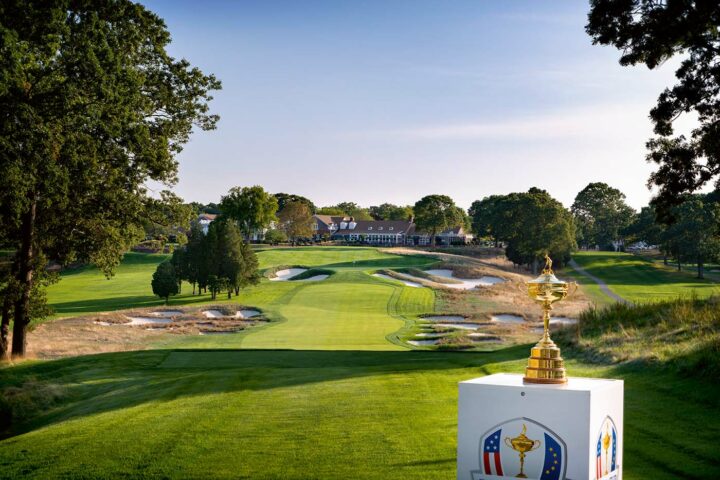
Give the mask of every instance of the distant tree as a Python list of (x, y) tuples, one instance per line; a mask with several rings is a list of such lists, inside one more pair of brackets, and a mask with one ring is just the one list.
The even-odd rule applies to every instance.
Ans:
[(638, 214), (634, 216), (633, 221), (620, 233), (633, 241), (642, 241), (649, 245), (659, 245), (663, 240), (663, 233), (666, 226), (659, 222), (656, 216), (655, 208), (651, 205), (642, 208)]
[(278, 204), (278, 208), (277, 213), (279, 214), (289, 202), (299, 202), (303, 203), (307, 206), (311, 213), (312, 214), (316, 214), (317, 208), (312, 201), (302, 196), (294, 194), (281, 193), (277, 193), (274, 195), (277, 200)]
[(611, 249), (613, 242), (620, 239), (620, 233), (632, 222), (635, 211), (625, 203), (625, 196), (622, 192), (604, 183), (598, 182), (588, 184), (583, 190), (578, 193), (571, 208), (577, 226), (579, 243), (589, 247), (597, 245), (604, 249)]
[(372, 206), (368, 208), (369, 213), (374, 220), (397, 221), (409, 220), (413, 215), (413, 210), (411, 206), (400, 206), (388, 203), (384, 203), (378, 206)]
[(436, 237), (438, 233), (451, 228), (464, 225), (465, 220), (458, 208), (450, 197), (443, 195), (427, 195), (417, 202), (413, 208), (415, 215), (415, 221), (418, 231), (428, 233), (431, 237), (431, 243), (434, 247), (436, 243)]
[(182, 280), (188, 280), (189, 263), (188, 261), (189, 259), (184, 248), (178, 248), (173, 251), (172, 256), (170, 260), (175, 270), (175, 274), (178, 284), (178, 293), (181, 293), (182, 285)]
[(171, 39), (164, 21), (140, 4), (127, 0), (108, 2), (27, 1), (11, 0), (0, 2), (0, 186), (0, 223), (4, 240), (15, 252), (14, 286), (9, 291), (13, 299), (13, 357), (25, 356), (27, 328), (31, 321), (33, 293), (45, 267), (40, 258), (65, 263), (75, 260), (92, 262), (110, 277), (127, 248), (143, 238), (142, 223), (166, 198), (157, 199), (148, 193), (147, 183), (174, 184), (178, 167), (176, 156), (194, 128), (213, 129), (218, 118), (208, 113), (209, 92), (220, 88), (220, 83), (183, 60), (173, 59), (165, 50)]
[(316, 214), (324, 215), (341, 216), (346, 216), (347, 214), (341, 209), (337, 207), (329, 206), (325, 206), (327, 207), (320, 207), (316, 212)]
[(282, 230), (278, 229), (271, 229), (266, 232), (264, 239), (265, 243), (271, 244), (272, 245), (276, 245), (280, 243), (286, 242), (288, 239), (286, 235)]
[(152, 278), (151, 285), (154, 294), (164, 299), (167, 305), (169, 301), (169, 297), (179, 293), (179, 283), (173, 263), (170, 261), (165, 261), (159, 264)]
[[(634, 65), (643, 63), (650, 69), (654, 69), (673, 56), (680, 56), (682, 60), (675, 74), (678, 83), (660, 94), (657, 104), (650, 112), (656, 137), (647, 142), (649, 160), (659, 165), (648, 181), (661, 189), (653, 201), (661, 217), (669, 216), (669, 209), (680, 202), (682, 193), (695, 191), (720, 174), (720, 144), (717, 140), (720, 120), (720, 90), (718, 26), (720, 22), (720, 2), (714, 1), (592, 0), (586, 30), (596, 44), (616, 46), (621, 52), (620, 65)], [(693, 129), (689, 139), (682, 135), (674, 137), (674, 123), (683, 113), (697, 113), (698, 126)]]
[(294, 245), (298, 238), (307, 237), (311, 237), (313, 233), (312, 227), (313, 223), (311, 212), (307, 205), (301, 202), (289, 202), (282, 211), (278, 214), (278, 227)]
[(254, 186), (252, 187), (233, 187), (226, 195), (221, 198), (220, 206), (224, 216), (237, 222), (237, 223), (245, 237), (249, 238), (253, 231), (266, 229), (275, 220), (275, 216), (278, 209), (278, 202), (275, 196), (266, 192), (261, 186)]
[(695, 262), (697, 266), (697, 278), (704, 279), (704, 266), (708, 261), (717, 259), (720, 252), (720, 205), (705, 195), (695, 195), (686, 195), (683, 202), (673, 207), (671, 212), (676, 222), (668, 228), (667, 237), (674, 245), (679, 268), (683, 259), (687, 262)]
[(534, 273), (537, 273), (539, 263), (545, 254), (549, 254), (558, 265), (562, 265), (570, 259), (570, 254), (577, 246), (575, 239), (575, 227), (572, 215), (560, 202), (552, 198), (546, 191), (532, 187), (527, 193), (512, 193), (503, 200), (503, 206), (506, 210), (506, 230), (504, 241), (507, 242), (506, 255), (513, 263), (529, 265)]
[(226, 291), (228, 287), (228, 282), (226, 278), (219, 277), (213, 274), (208, 276), (208, 288), (210, 291), (212, 300), (216, 300), (218, 292)]
[(336, 205), (327, 207), (323, 207), (317, 210), (317, 214), (344, 216), (352, 217), (356, 220), (372, 220), (372, 217), (367, 209), (360, 206), (353, 202), (342, 202)]
[(241, 245), (243, 261), (243, 269), (240, 281), (238, 285), (236, 285), (235, 294), (239, 296), (239, 290), (248, 286), (258, 284), (260, 280), (259, 267), (257, 256), (249, 243), (245, 242)]
[(470, 218), (472, 231), (479, 237), (486, 237), (491, 238), (497, 247), (504, 238), (505, 216), (506, 211), (503, 207), (503, 202), (508, 197), (504, 195), (493, 195), (479, 200), (474, 201), (468, 211)]
[(195, 289), (200, 277), (201, 265), (204, 261), (203, 244), (205, 236), (200, 225), (195, 222), (192, 225), (188, 237), (187, 243), (185, 247), (185, 264), (184, 279), (188, 281), (192, 286), (193, 290), (193, 296), (195, 293)]
[(225, 280), (224, 286), (230, 299), (233, 291), (237, 292), (244, 283), (245, 261), (243, 254), (243, 246), (244, 242), (240, 231), (235, 222), (228, 221), (217, 223), (218, 238), (216, 252), (217, 257), (214, 263), (218, 267), (214, 273), (217, 277)]

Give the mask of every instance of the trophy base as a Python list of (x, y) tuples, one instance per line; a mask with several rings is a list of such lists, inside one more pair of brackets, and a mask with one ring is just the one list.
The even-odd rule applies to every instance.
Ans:
[(525, 375), (523, 379), (524, 383), (547, 384), (563, 384), (567, 383), (566, 369), (564, 367), (564, 361), (560, 354), (560, 350), (547, 335), (535, 346), (531, 350), (531, 356), (529, 357)]

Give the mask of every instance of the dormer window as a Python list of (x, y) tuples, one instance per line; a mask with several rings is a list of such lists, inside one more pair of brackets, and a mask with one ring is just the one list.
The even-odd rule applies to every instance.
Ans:
[(379, 230), (383, 230), (383, 227), (382, 226), (377, 229)]
[(394, 230), (394, 227), (389, 227), (389, 230), (392, 231)]
[(372, 225), (371, 227), (370, 225), (368, 228), (369, 231), (373, 229)]

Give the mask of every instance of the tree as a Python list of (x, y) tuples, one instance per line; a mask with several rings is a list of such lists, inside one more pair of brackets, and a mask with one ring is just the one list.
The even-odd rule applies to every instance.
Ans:
[(265, 234), (264, 241), (271, 245), (275, 245), (288, 241), (287, 237), (283, 231), (279, 229), (271, 229)]
[(341, 202), (334, 206), (320, 208), (317, 212), (318, 214), (329, 215), (333, 215), (353, 217), (356, 220), (372, 220), (372, 217), (367, 209), (360, 206), (353, 202)]
[(613, 242), (619, 240), (621, 232), (630, 224), (635, 214), (632, 208), (625, 203), (625, 195), (618, 190), (604, 183), (599, 182), (588, 184), (583, 190), (578, 193), (571, 208), (578, 228), (578, 240), (587, 247), (598, 245), (604, 249), (613, 249)]
[(244, 273), (245, 269), (243, 252), (242, 247), (244, 243), (240, 231), (235, 223), (230, 221), (221, 222), (217, 222), (216, 228), (218, 231), (218, 245), (216, 251), (217, 259), (214, 263), (217, 265), (216, 276), (226, 280), (225, 287), (230, 299), (233, 290), (237, 293), (244, 282)]
[(164, 299), (167, 306), (170, 296), (175, 295), (179, 293), (179, 280), (177, 277), (175, 268), (173, 265), (172, 261), (165, 261), (160, 263), (153, 275), (151, 283), (152, 289), (154, 294)]
[(261, 186), (255, 186), (251, 187), (234, 187), (224, 196), (221, 199), (220, 207), (224, 216), (236, 221), (245, 237), (248, 239), (253, 232), (265, 229), (275, 220), (275, 216), (278, 209), (278, 202), (275, 196), (266, 192)]
[(185, 279), (192, 285), (193, 291), (193, 296), (195, 293), (196, 283), (198, 283), (204, 260), (203, 255), (203, 244), (205, 236), (202, 229), (198, 223), (194, 222), (191, 227), (188, 237), (187, 243), (185, 247), (185, 263), (186, 267), (185, 274)]
[(623, 230), (622, 234), (634, 241), (642, 241), (649, 245), (659, 245), (663, 240), (663, 233), (666, 227), (657, 221), (655, 208), (651, 205), (642, 208), (640, 212), (634, 217), (632, 222)]
[(668, 228), (668, 239), (674, 244), (679, 267), (681, 260), (696, 262), (697, 267), (697, 278), (704, 279), (704, 263), (717, 258), (720, 251), (720, 206), (717, 202), (713, 201), (706, 195), (686, 195), (681, 203), (673, 207), (671, 214), (677, 221)]
[(235, 292), (238, 296), (240, 288), (258, 284), (260, 280), (259, 268), (259, 263), (256, 255), (249, 243), (245, 242), (241, 245), (243, 261), (243, 270), (241, 274), (241, 280)]
[(418, 230), (427, 233), (431, 236), (431, 243), (434, 247), (436, 243), (436, 235), (441, 232), (447, 229), (463, 225), (465, 220), (461, 214), (461, 210), (456, 206), (450, 197), (443, 195), (427, 195), (417, 202), (413, 208), (415, 215), (415, 222)]
[(294, 245), (297, 239), (299, 238), (312, 236), (313, 231), (312, 228), (313, 224), (312, 215), (307, 205), (301, 202), (289, 202), (282, 211), (278, 214), (278, 227)]
[[(621, 50), (620, 65), (644, 64), (650, 69), (654, 69), (673, 56), (682, 56), (682, 62), (676, 72), (678, 83), (660, 94), (656, 105), (650, 112), (656, 137), (646, 142), (649, 152), (646, 159), (660, 166), (651, 176), (648, 183), (659, 187), (659, 194), (653, 201), (661, 217), (667, 217), (672, 206), (681, 201), (681, 194), (696, 191), (720, 173), (720, 142), (716, 141), (720, 133), (720, 38), (717, 33), (720, 22), (720, 3), (712, 1), (592, 0), (586, 30), (595, 44), (612, 45)], [(692, 130), (690, 137), (674, 136), (674, 123), (683, 113), (697, 113), (698, 126)]]
[(378, 206), (373, 206), (369, 207), (369, 212), (374, 220), (397, 221), (410, 220), (413, 216), (413, 210), (411, 206), (399, 206), (388, 203), (384, 203)]
[(317, 208), (312, 201), (302, 196), (294, 194), (281, 193), (277, 193), (274, 195), (277, 200), (278, 204), (278, 214), (283, 210), (286, 205), (291, 202), (299, 202), (303, 203), (307, 206), (311, 213), (312, 214), (316, 214)]
[(507, 196), (502, 202), (505, 213), (506, 230), (503, 240), (507, 242), (506, 255), (513, 263), (520, 265), (529, 265), (534, 273), (537, 273), (539, 261), (548, 253), (560, 266), (570, 259), (570, 254), (577, 246), (575, 239), (575, 227), (572, 215), (561, 203), (551, 197), (546, 191), (532, 187), (527, 193), (513, 193)]
[(0, 219), (4, 237), (15, 253), (13, 298), (13, 357), (26, 354), (26, 331), (32, 317), (31, 300), (42, 265), (38, 260), (47, 258), (65, 263), (74, 260), (92, 261), (110, 277), (126, 248), (142, 238), (142, 222), (169, 194), (157, 200), (148, 195), (148, 180), (171, 186), (177, 179), (176, 155), (188, 140), (194, 125), (204, 130), (213, 129), (219, 117), (207, 113), (211, 90), (220, 89), (220, 83), (183, 60), (174, 60), (165, 50), (171, 39), (163, 21), (144, 7), (128, 0), (89, 2), (50, 1), (34, 4), (19, 0), (10, 0), (0, 3), (0, 181)]
[(504, 220), (505, 214), (505, 210), (502, 204), (508, 197), (504, 195), (492, 195), (481, 200), (477, 200), (472, 203), (468, 213), (470, 217), (472, 231), (479, 237), (488, 237), (493, 239), (496, 247), (499, 246), (499, 242), (504, 239), (504, 235), (503, 228), (506, 224)]

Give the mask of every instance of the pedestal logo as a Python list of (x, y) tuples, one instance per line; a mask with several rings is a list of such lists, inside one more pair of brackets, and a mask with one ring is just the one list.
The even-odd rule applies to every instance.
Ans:
[(524, 478), (539, 480), (565, 480), (566, 464), (566, 446), (562, 439), (545, 426), (526, 417), (509, 420), (490, 429), (481, 436), (479, 448), (479, 470), (470, 471), (472, 480), (490, 480)]
[(602, 423), (597, 439), (595, 478), (598, 480), (609, 480), (617, 478), (617, 471), (619, 466), (617, 462), (618, 437), (615, 425), (612, 419), (608, 415)]

